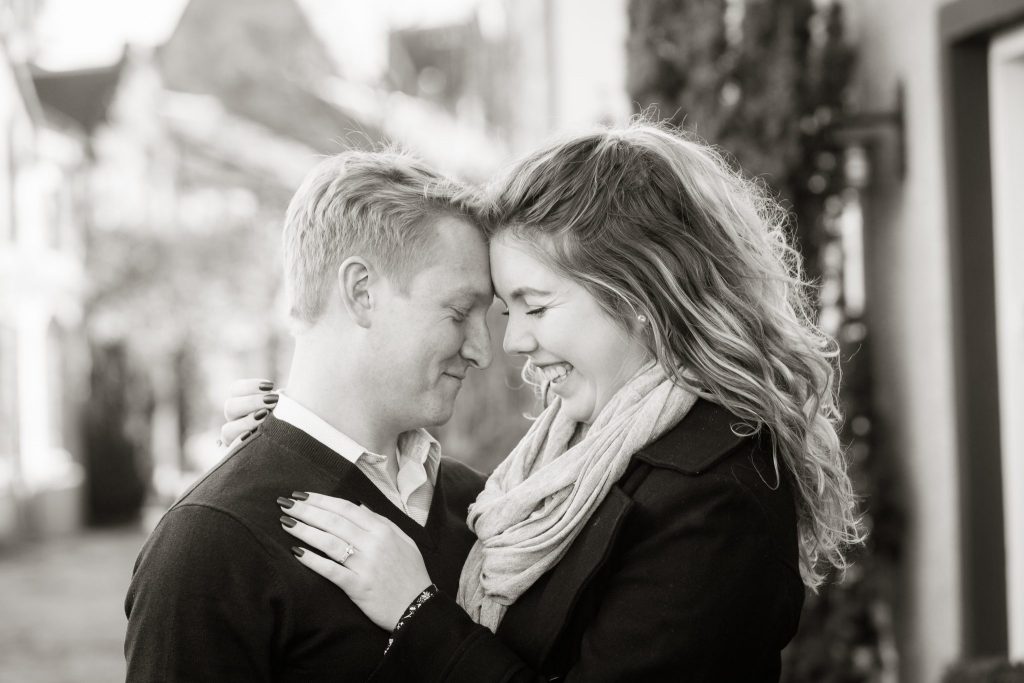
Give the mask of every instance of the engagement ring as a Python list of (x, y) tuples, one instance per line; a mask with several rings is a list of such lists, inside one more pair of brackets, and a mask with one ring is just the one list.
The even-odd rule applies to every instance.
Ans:
[(356, 552), (356, 548), (350, 544), (345, 548), (343, 557), (339, 560), (339, 563), (344, 566), (348, 559)]

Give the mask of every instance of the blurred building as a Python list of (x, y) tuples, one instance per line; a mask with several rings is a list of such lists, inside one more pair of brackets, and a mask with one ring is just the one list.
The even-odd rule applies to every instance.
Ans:
[(83, 403), (84, 376), (88, 368), (82, 336), (86, 282), (82, 216), (85, 149), (83, 133), (75, 122), (46, 107), (37, 96), (26, 62), (31, 46), (32, 3), (0, 5), (0, 541), (70, 531), (80, 524), (83, 475), (78, 427), (78, 407)]
[(514, 154), (522, 154), (558, 132), (588, 127), (600, 123), (623, 123), (633, 111), (626, 90), (627, 0), (488, 0), (480, 4), (476, 17), (493, 54), (483, 64), (488, 68), (476, 78), (489, 87), (490, 118), (503, 136)]
[(934, 681), (955, 660), (990, 655), (1024, 658), (1024, 269), (1024, 127), (1024, 1), (904, 0), (898, 3), (867, 0), (847, 3), (859, 28), (860, 62), (859, 105), (866, 110), (895, 112), (902, 103), (902, 119), (881, 126), (865, 142), (871, 165), (864, 202), (867, 315), (874, 341), (876, 409), (894, 453), (900, 456), (908, 491), (909, 522), (902, 590), (902, 652), (904, 681)]
[(481, 179), (494, 168), (500, 148), (475, 126), (466, 130), (446, 104), (421, 95), (346, 83), (295, 0), (192, 0), (186, 4), (169, 39), (152, 49), (127, 48), (115, 64), (63, 72), (32, 71), (40, 100), (84, 132), (88, 156), (87, 174), (90, 286), (88, 328), (93, 349), (120, 347), (113, 356), (130, 364), (150, 388), (141, 395), (118, 400), (127, 412), (99, 431), (126, 429), (125, 440), (139, 442), (123, 459), (151, 461), (155, 488), (162, 501), (174, 496), (220, 456), (215, 428), (229, 381), (240, 376), (264, 375), (284, 380), (289, 347), (280, 304), (280, 229), (288, 199), (319, 155), (351, 148), (376, 148), (395, 138), (434, 164), (465, 177)]
[[(293, 0), (234, 2), (193, 0), (187, 4), (169, 40), (152, 50), (127, 49), (120, 63), (109, 68), (119, 73), (102, 119), (91, 130), (94, 257), (90, 264), (97, 274), (97, 305), (91, 310), (90, 329), (96, 344), (126, 344), (152, 387), (152, 413), (147, 416), (153, 483), (161, 500), (172, 498), (221, 455), (210, 427), (220, 413), (217, 406), (231, 378), (249, 374), (278, 375), (284, 326), (276, 312), (280, 287), (279, 244), (280, 224), (289, 198), (319, 154), (380, 144), (381, 132), (322, 96), (323, 84), (334, 76), (334, 66)], [(77, 92), (90, 72), (41, 75), (54, 83), (53, 92)]]
[[(603, 123), (622, 122), (632, 113), (625, 89), (626, 0), (483, 0), (468, 7), (466, 14), (437, 24), (418, 23), (393, 29), (389, 36), (389, 88), (446, 109), (464, 130), (482, 130), (503, 147), (500, 151), (520, 155), (557, 132)], [(585, 31), (581, 29), (581, 17), (586, 17)]]

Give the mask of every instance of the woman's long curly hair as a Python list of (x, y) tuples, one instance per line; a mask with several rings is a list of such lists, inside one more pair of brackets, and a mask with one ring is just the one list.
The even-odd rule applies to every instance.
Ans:
[(715, 150), (670, 127), (638, 120), (629, 125), (558, 140), (517, 162), (491, 190), (490, 235), (508, 235), (532, 246), (539, 257), (559, 273), (581, 284), (624, 329), (635, 329), (638, 314), (646, 317), (644, 341), (652, 355), (682, 383), (703, 397), (721, 405), (744, 421), (733, 428), (749, 435), (767, 427), (772, 437), (774, 476), (765, 479), (777, 486), (780, 460), (791, 475), (797, 499), (801, 575), (807, 587), (818, 588), (831, 568), (846, 569), (846, 550), (863, 539), (855, 498), (837, 431), (840, 418), (836, 394), (836, 344), (814, 325), (799, 254), (787, 240), (787, 215), (762, 187), (734, 171)]

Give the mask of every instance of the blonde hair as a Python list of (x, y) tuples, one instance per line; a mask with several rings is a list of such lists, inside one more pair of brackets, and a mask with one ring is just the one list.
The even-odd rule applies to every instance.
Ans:
[(323, 159), (306, 177), (289, 204), (284, 225), (283, 236), (286, 295), (292, 320), (314, 323), (322, 313), (338, 267), (349, 256), (358, 254), (368, 259), (401, 288), (405, 288), (429, 255), (435, 219), (449, 214), (477, 225), (478, 197), (472, 188), (444, 176), (409, 154), (396, 149), (379, 151), (347, 151)]
[(766, 426), (773, 438), (776, 485), (780, 458), (792, 477), (797, 500), (801, 574), (806, 585), (814, 589), (824, 581), (828, 565), (845, 570), (847, 547), (863, 540), (855, 497), (836, 430), (840, 419), (836, 395), (836, 344), (814, 325), (798, 253), (787, 240), (785, 212), (760, 187), (733, 171), (715, 150), (671, 128), (639, 120), (627, 126), (559, 140), (520, 160), (493, 189), (489, 231), (522, 240), (555, 270), (586, 287), (607, 314), (629, 330), (640, 314), (646, 317), (643, 340), (657, 360), (701, 396), (723, 406), (745, 421), (744, 433), (754, 434)]

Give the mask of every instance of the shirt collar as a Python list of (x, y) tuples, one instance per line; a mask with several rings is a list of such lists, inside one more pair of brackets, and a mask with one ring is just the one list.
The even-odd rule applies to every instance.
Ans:
[(280, 392), (278, 402), (273, 411), (276, 418), (293, 425), (351, 462), (356, 463), (363, 453), (367, 452), (364, 447), (282, 392)]
[(404, 461), (416, 462), (424, 468), (427, 477), (433, 484), (436, 479), (436, 475), (441, 453), (440, 444), (426, 429), (420, 428), (402, 433), (399, 437), (398, 444), (399, 464), (401, 470)]
[[(331, 425), (307, 408), (288, 396), (282, 390), (277, 404), (273, 411), (275, 417), (298, 428), (354, 464), (365, 454), (383, 459), (379, 454), (373, 454), (353, 439)], [(414, 462), (422, 466), (431, 482), (436, 477), (437, 465), (440, 459), (440, 443), (425, 429), (420, 428), (401, 433), (397, 444), (400, 470), (405, 461)]]

